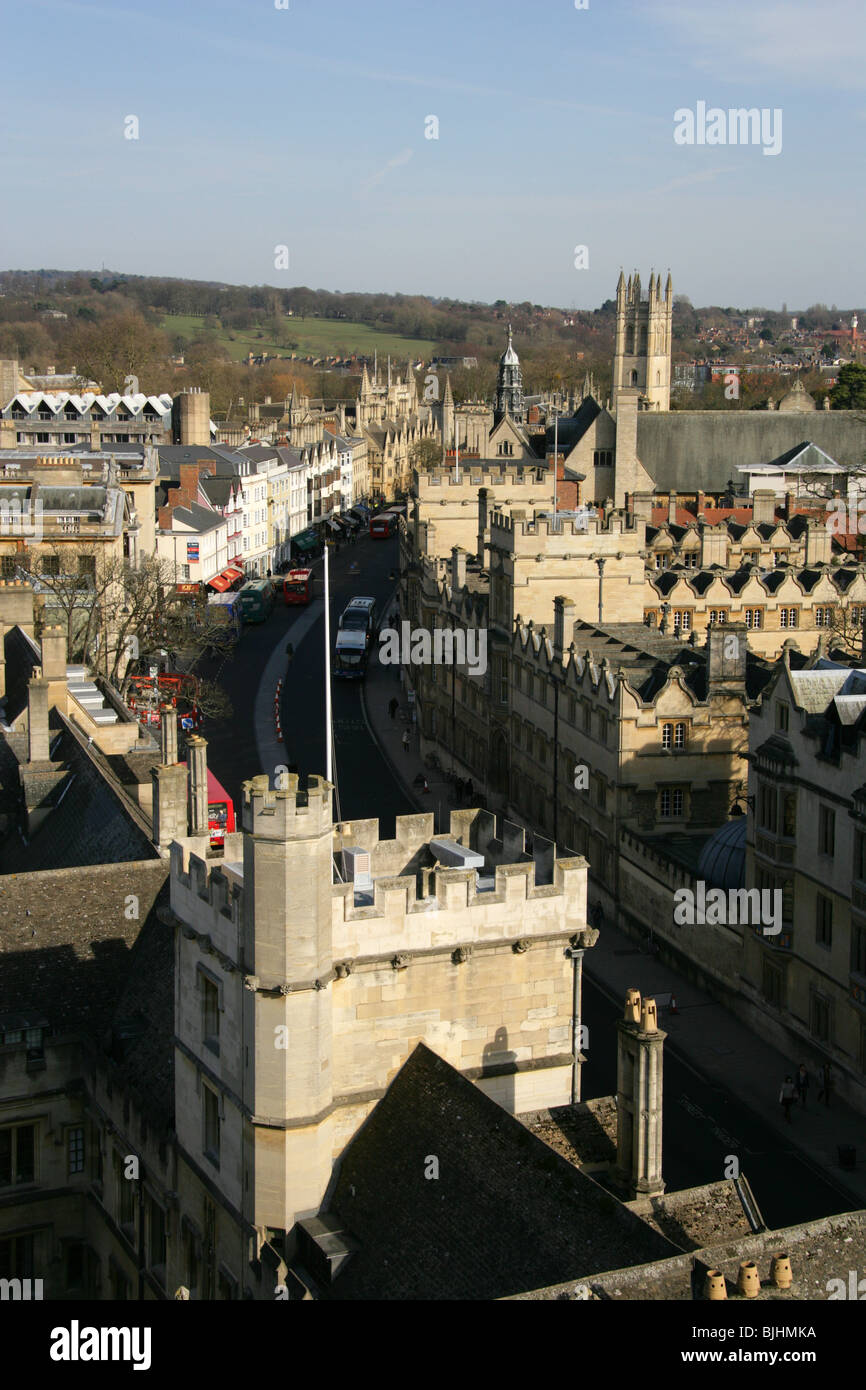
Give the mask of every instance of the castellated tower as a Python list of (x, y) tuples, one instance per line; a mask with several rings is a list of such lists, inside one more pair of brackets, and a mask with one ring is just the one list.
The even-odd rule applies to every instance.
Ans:
[[(284, 775), (285, 788), (273, 791), (263, 775), (243, 785), (242, 831), (226, 836), (222, 860), (207, 857), (207, 838), (187, 837), (172, 844), (171, 902), (176, 921), (175, 1097), (177, 1140), (184, 1156), (180, 1209), (194, 1214), (219, 1190), (224, 1243), (244, 1236), (254, 1258), (263, 1241), (321, 1210), (338, 1157), (419, 1042), (424, 1042), (513, 1114), (569, 1103), (574, 1075), (572, 966), (568, 944), (594, 944), (586, 925), (586, 860), (559, 855), (552, 843), (536, 836), (528, 852), (523, 831), (483, 810), (454, 811), (448, 835), (435, 836), (432, 814), (397, 818), (394, 840), (381, 840), (376, 820), (332, 826), (329, 783), (312, 777), (305, 792), (294, 775)], [(332, 881), (335, 861), (348, 881)]]
[(616, 332), (613, 371), (612, 405), (615, 413), (619, 394), (623, 390), (638, 389), (640, 409), (668, 411), (670, 407), (671, 361), (671, 343), (673, 300), (672, 280), (669, 272), (663, 296), (660, 275), (651, 272), (648, 300), (641, 299), (641, 282), (637, 272), (626, 281), (621, 271), (617, 286), (616, 303)]

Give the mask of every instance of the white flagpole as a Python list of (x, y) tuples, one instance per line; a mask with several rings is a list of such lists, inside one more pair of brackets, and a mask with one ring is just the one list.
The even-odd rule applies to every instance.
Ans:
[(554, 459), (553, 481), (554, 499), (554, 531), (556, 530), (557, 512), (557, 484), (558, 462), (558, 409), (555, 414), (555, 436)]
[(459, 482), (459, 438), (456, 426), (455, 427), (455, 481)]
[(324, 551), (325, 644), (325, 711), (326, 733), (326, 778), (329, 783), (333, 784), (332, 727), (331, 692), (330, 616), (329, 571), (329, 545), (326, 540)]

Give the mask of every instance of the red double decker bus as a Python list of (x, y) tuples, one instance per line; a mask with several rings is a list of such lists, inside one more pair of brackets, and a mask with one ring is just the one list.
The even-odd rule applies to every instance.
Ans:
[(369, 532), (371, 537), (378, 539), (386, 538), (395, 534), (397, 527), (397, 512), (390, 510), (371, 518)]
[(208, 768), (208, 821), (211, 847), (223, 846), (225, 834), (235, 833), (236, 825), (233, 801), (212, 772)]
[(314, 590), (314, 576), (311, 568), (289, 570), (284, 577), (283, 587), (284, 603), (289, 606), (309, 603), (313, 596)]
[[(208, 788), (208, 823), (210, 835), (210, 845), (215, 848), (223, 846), (225, 835), (234, 833), (236, 828), (235, 813), (232, 799), (209, 768), (207, 772)], [(184, 761), (183, 766), (188, 766)]]

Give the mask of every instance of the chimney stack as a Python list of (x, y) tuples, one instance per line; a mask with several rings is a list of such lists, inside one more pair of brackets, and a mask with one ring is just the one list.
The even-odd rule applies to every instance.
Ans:
[(50, 761), (49, 711), (48, 700), (49, 682), (42, 678), (35, 678), (28, 681), (28, 728), (29, 746), (28, 759), (29, 763)]
[(161, 765), (166, 766), (171, 766), (178, 763), (177, 717), (176, 709), (169, 705), (162, 705), (160, 713), (160, 733)]
[(668, 524), (676, 524), (677, 516), (677, 493), (672, 491), (669, 495), (668, 508)]
[(467, 551), (455, 545), (452, 549), (451, 580), (451, 587), (453, 591), (463, 590), (466, 584)]
[(190, 836), (203, 836), (209, 834), (208, 819), (207, 769), (206, 751), (208, 742), (199, 736), (193, 735), (187, 741), (187, 753), (189, 778)]
[(707, 697), (716, 695), (745, 694), (746, 684), (748, 648), (747, 631), (744, 623), (710, 625), (707, 630)]
[(557, 596), (554, 600), (555, 609), (553, 642), (554, 654), (561, 662), (567, 644), (566, 637), (570, 639), (574, 624), (575, 605), (573, 601), (564, 596)]
[(638, 989), (627, 990), (624, 1017), (617, 1022), (618, 1044), (617, 1073), (617, 1146), (616, 1173), (621, 1182), (628, 1187), (632, 1200), (662, 1195), (665, 1186), (662, 1176), (662, 1072), (664, 1033), (658, 1029), (656, 1000), (642, 1000)]
[(156, 766), (152, 768), (153, 842), (162, 849), (166, 849), (173, 841), (186, 839), (187, 833), (187, 769), (176, 763), (174, 766)]
[(64, 627), (60, 625), (51, 625), (44, 629), (41, 642), (42, 664), (43, 678), (49, 681), (55, 681), (66, 682), (66, 635)]
[(776, 498), (773, 489), (756, 489), (752, 495), (752, 517), (754, 524), (773, 523), (775, 519)]

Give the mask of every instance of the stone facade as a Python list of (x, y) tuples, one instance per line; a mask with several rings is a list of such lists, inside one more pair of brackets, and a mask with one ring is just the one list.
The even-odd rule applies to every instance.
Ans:
[[(517, 827), (498, 842), (493, 817), (481, 812), (454, 813), (450, 837), (483, 856), (490, 879), (477, 884), (475, 871), (437, 866), (431, 817), (398, 818), (396, 840), (380, 842), (375, 821), (332, 828), (327, 784), (312, 784), (304, 797), (291, 776), (289, 791), (270, 791), (262, 778), (245, 787), (244, 833), (227, 839), (223, 867), (208, 867), (192, 839), (172, 848), (172, 907), (180, 922), (177, 939), (178, 996), (175, 1052), (179, 1146), (192, 1171), (207, 1175), (250, 1228), (290, 1230), (296, 1220), (319, 1211), (336, 1157), (419, 1041), (425, 1042), (513, 1112), (566, 1103), (571, 1091), (571, 970), (563, 948), (585, 924), (586, 867), (582, 860), (527, 856)], [(345, 846), (369, 851), (373, 884), (369, 902), (359, 900), (354, 883), (331, 885), (331, 854)]]
[(864, 794), (862, 712), (866, 673), (826, 663), (818, 670), (797, 671), (783, 658), (751, 717), (749, 735), (749, 810), (747, 852), (747, 883), (782, 892), (782, 931), (774, 936), (746, 933), (742, 977), (747, 1000), (779, 1046), (831, 1062), (835, 1075), (834, 1085), (850, 1103), (866, 1110), (866, 798)]

